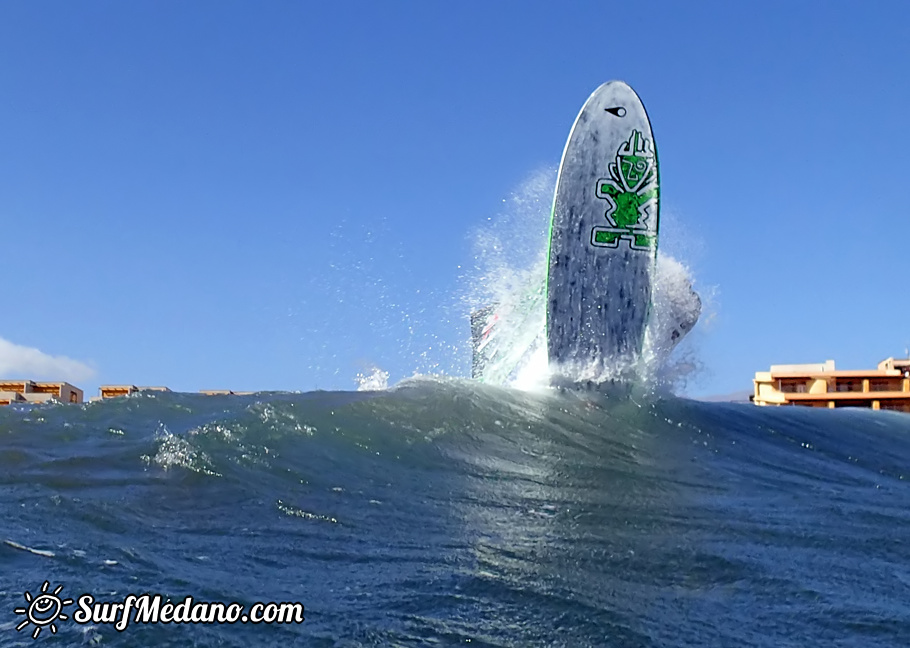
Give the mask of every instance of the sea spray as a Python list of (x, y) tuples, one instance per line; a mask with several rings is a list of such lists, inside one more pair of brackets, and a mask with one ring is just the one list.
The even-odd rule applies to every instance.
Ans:
[(357, 391), (382, 391), (388, 389), (389, 372), (384, 371), (377, 367), (373, 367), (357, 374), (355, 378), (357, 385)]
[(690, 345), (673, 354), (679, 343), (698, 319), (702, 301), (692, 289), (693, 277), (687, 265), (665, 252), (658, 255), (651, 309), (642, 357), (628, 366), (602, 367), (595, 363), (561, 367), (557, 376), (549, 367), (546, 349), (546, 284), (549, 244), (549, 221), (556, 175), (553, 168), (532, 173), (504, 202), (503, 210), (475, 233), (475, 269), (469, 277), (465, 302), (473, 314), (484, 308), (492, 308), (482, 343), (495, 349), (483, 371), (483, 382), (533, 390), (554, 382), (581, 382), (602, 383), (634, 376), (637, 383), (671, 389), (682, 387), (698, 365)]
[(530, 389), (547, 383), (546, 346), (543, 337), (546, 319), (546, 285), (549, 221), (556, 176), (556, 169), (546, 168), (533, 172), (503, 202), (503, 208), (474, 233), (474, 269), (467, 279), (466, 304), (472, 313), (487, 307), (495, 311), (495, 322), (490, 332), (497, 340), (491, 342), (496, 348), (492, 362), (484, 369), (484, 382)]

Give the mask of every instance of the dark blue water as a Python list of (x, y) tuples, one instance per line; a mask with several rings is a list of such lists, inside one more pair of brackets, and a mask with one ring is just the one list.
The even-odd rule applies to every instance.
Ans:
[[(150, 394), (93, 404), (0, 409), (0, 645), (231, 646), (840, 646), (908, 646), (910, 638), (910, 416), (885, 412), (759, 408), (636, 394), (524, 393), (465, 381), (414, 380), (388, 392), (271, 394), (244, 397)], [(76, 624), (75, 603), (33, 640), (34, 624), (15, 630), (28, 615), (15, 613), (40, 594), (44, 581), (64, 599), (91, 593), (97, 600), (118, 601), (130, 594), (161, 594), (173, 601), (301, 602), (306, 620), (299, 624), (131, 624), (122, 633), (106, 623)]]

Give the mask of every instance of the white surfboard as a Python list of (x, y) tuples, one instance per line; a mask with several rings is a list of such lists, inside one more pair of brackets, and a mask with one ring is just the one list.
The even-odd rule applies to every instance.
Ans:
[(659, 215), (659, 173), (653, 133), (641, 101), (627, 84), (615, 81), (600, 86), (585, 103), (572, 128), (561, 160), (551, 219), (549, 265), (546, 279), (531, 281), (522, 294), (506, 302), (491, 304), (472, 312), (472, 376), (489, 384), (509, 384), (543, 345), (558, 383), (601, 378), (635, 378), (634, 367), (648, 343), (650, 354), (659, 361), (666, 358), (698, 321), (702, 303), (684, 273), (661, 271), (656, 262)]
[(565, 148), (558, 175), (551, 222), (547, 295), (547, 347), (551, 371), (566, 377), (623, 377), (641, 355), (650, 308), (659, 230), (659, 178), (657, 152), (648, 116), (638, 96), (626, 83), (615, 81), (602, 85), (590, 96), (576, 119)]

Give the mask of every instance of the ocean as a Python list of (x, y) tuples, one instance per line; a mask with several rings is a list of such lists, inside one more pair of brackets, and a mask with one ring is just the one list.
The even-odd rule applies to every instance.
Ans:
[[(0, 645), (418, 647), (629, 646), (881, 647), (910, 646), (910, 415), (849, 409), (816, 410), (702, 402), (630, 388), (596, 391), (519, 391), (458, 379), (414, 378), (383, 391), (278, 393), (237, 396), (149, 393), (83, 405), (11, 406), (0, 410)], [(80, 596), (99, 602), (160, 595), (162, 601), (238, 603), (247, 612), (256, 602), (302, 603), (302, 621), (286, 623), (131, 623), (120, 630), (104, 619), (77, 623)]]

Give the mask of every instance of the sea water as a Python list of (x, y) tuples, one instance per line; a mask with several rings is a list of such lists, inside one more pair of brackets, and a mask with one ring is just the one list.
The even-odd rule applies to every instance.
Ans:
[[(855, 646), (910, 646), (910, 415), (858, 410), (815, 410), (697, 402), (657, 392), (526, 392), (457, 379), (414, 378), (384, 391), (289, 393), (226, 396), (150, 393), (81, 405), (0, 408), (0, 645), (225, 646)], [(76, 602), (63, 609), (69, 616), (33, 639), (34, 623), (17, 631), (28, 591), (34, 600), (45, 581), (62, 598), (114, 601), (145, 593), (182, 601), (294, 602), (305, 605), (305, 621), (291, 624), (132, 624), (120, 632), (108, 623), (75, 623)]]

